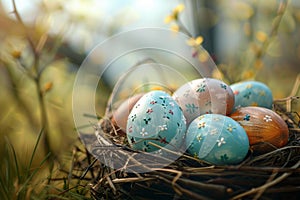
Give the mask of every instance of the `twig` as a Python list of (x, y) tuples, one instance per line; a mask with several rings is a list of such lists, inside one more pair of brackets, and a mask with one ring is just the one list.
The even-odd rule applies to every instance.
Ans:
[[(300, 74), (298, 74), (297, 77), (290, 94), (288, 97), (281, 99), (274, 100), (274, 106), (277, 106), (277, 109), (280, 110), (285, 110), (279, 106), (281, 105), (275, 105), (282, 102), (286, 104), (285, 112), (289, 112), (281, 114), (287, 119), (285, 120), (291, 121), (295, 124), (297, 124), (294, 119), (290, 119), (287, 115), (292, 112), (292, 102), (295, 100), (299, 100), (300, 98), (300, 96), (296, 96), (300, 86)], [(299, 116), (297, 112), (295, 112), (298, 116)]]
[[(241, 199), (243, 197), (251, 195), (261, 191), (261, 190), (265, 190), (279, 183), (292, 174), (294, 172), (287, 172), (270, 182), (268, 182), (260, 187), (254, 188), (250, 190), (240, 194), (233, 197), (232, 200)], [(298, 168), (300, 165), (300, 161), (299, 161), (292, 167), (291, 168), (293, 169)]]
[[(205, 199), (209, 200), (210, 198), (203, 196), (199, 194), (193, 192), (181, 187), (181, 186), (176, 183), (172, 186), (176, 188), (175, 193), (176, 191), (178, 195), (182, 196), (184, 194), (189, 197), (193, 199), (197, 199), (201, 200)], [(172, 183), (171, 181), (167, 179), (162, 176), (157, 176), (156, 175), (157, 179), (159, 179), (169, 184), (173, 184)]]
[(29, 33), (28, 32), (26, 27), (18, 11), (15, 0), (12, 0), (13, 8), (12, 14), (13, 13), (14, 13), (17, 19), (20, 23), (23, 28), (24, 28), (26, 35), (27, 39), (29, 43), (33, 53), (34, 53), (35, 59), (35, 61), (36, 59), (37, 61), (39, 56), (37, 51), (36, 50), (35, 45)]
[[(236, 166), (225, 166), (221, 167), (216, 167), (217, 171), (217, 172), (221, 172), (227, 170), (233, 171), (236, 172), (236, 171), (241, 172), (252, 172), (250, 173), (265, 172), (269, 173), (272, 172), (282, 172), (280, 173), (287, 172), (292, 172), (299, 173), (300, 171), (300, 169), (299, 168), (295, 168), (291, 169), (292, 168), (273, 167), (262, 167), (246, 166), (242, 166), (237, 168)], [(220, 169), (220, 170), (217, 169), (221, 168)], [(211, 170), (213, 170), (212, 168)], [(220, 171), (221, 170), (223, 171)]]
[(292, 96), (290, 97), (295, 96), (296, 96), (297, 93), (300, 87), (300, 74), (298, 74), (296, 78), (296, 80), (294, 84), (293, 88), (289, 96)]
[(155, 180), (155, 178), (139, 177), (132, 177), (128, 178), (117, 178), (111, 181), (116, 184), (123, 183), (129, 183), (134, 182), (132, 183), (141, 182)]
[[(257, 193), (253, 199), (254, 200), (258, 200), (260, 198), (267, 188), (266, 186), (265, 188), (263, 188), (257, 192)], [(278, 172), (275, 172), (271, 174), (266, 183), (268, 183), (274, 180), (275, 177), (277, 176)]]
[(73, 190), (74, 189), (80, 187), (85, 188), (88, 186), (86, 185), (78, 185), (80, 184), (77, 185), (72, 187), (65, 190), (64, 190), (57, 195), (61, 196), (69, 191)]
[(268, 38), (264, 41), (262, 45), (261, 50), (257, 52), (256, 56), (256, 60), (262, 59), (260, 58), (266, 53), (266, 49), (267, 49), (270, 43), (272, 38), (276, 36), (278, 32), (278, 29), (284, 14), (286, 10), (287, 5), (288, 1), (287, 3), (288, 0), (281, 0), (279, 4), (277, 12), (277, 16), (278, 18), (272, 26), (272, 28)]
[(193, 37), (189, 30), (188, 30), (184, 24), (180, 19), (179, 17), (177, 21), (179, 28), (180, 26), (181, 31), (186, 34), (190, 37)]
[(97, 159), (93, 159), (95, 160), (92, 162), (90, 162), (90, 155), (89, 154), (87, 155), (89, 162), (88, 160), (89, 165), (83, 173), (80, 178), (81, 179), (83, 179), (89, 171), (91, 174), (92, 179), (96, 178), (95, 177), (95, 175), (94, 175), (92, 166), (96, 163)]
[(153, 170), (167, 172), (175, 173), (177, 175), (173, 178), (172, 182), (172, 186), (174, 190), (177, 193), (181, 196), (182, 195), (181, 191), (177, 190), (177, 188), (175, 186), (177, 180), (182, 176), (182, 172), (177, 170), (169, 169), (157, 168), (159, 169), (154, 168)]
[(116, 194), (117, 190), (115, 186), (114, 185), (114, 184), (111, 179), (110, 176), (106, 176), (106, 179), (109, 185), (112, 189), (114, 196)]
[[(279, 4), (276, 17), (277, 18), (272, 25), (271, 32), (270, 30), (269, 36), (263, 43), (261, 47), (258, 51), (255, 52), (255, 58), (253, 61), (253, 63), (255, 63), (262, 59), (262, 58), (266, 53), (267, 49), (269, 46), (273, 38), (277, 35), (279, 27), (285, 12), (288, 4), (288, 0), (281, 0), (279, 3)], [(257, 71), (256, 72), (257, 74)]]
[(300, 97), (298, 96), (288, 96), (290, 97), (281, 98), (283, 99), (277, 99), (273, 101), (275, 102), (285, 102), (293, 100), (298, 100)]
[(300, 146), (287, 146), (283, 147), (279, 149), (277, 149), (271, 152), (258, 156), (247, 163), (249, 165), (265, 158), (271, 155), (276, 153), (281, 152), (284, 150), (291, 149), (300, 149)]

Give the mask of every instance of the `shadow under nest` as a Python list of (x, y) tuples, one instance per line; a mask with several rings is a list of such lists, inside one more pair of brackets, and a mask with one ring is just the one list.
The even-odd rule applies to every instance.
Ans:
[[(256, 155), (250, 150), (244, 161), (238, 165), (215, 166), (204, 162), (187, 154), (178, 155), (178, 152), (166, 152), (174, 155), (177, 159), (172, 162), (167, 158), (144, 152), (142, 158), (140, 153), (130, 148), (122, 136), (116, 134), (116, 129), (111, 121), (109, 116), (100, 120), (98, 125), (94, 126), (97, 134), (84, 135), (81, 139), (85, 144), (88, 150), (84, 159), (78, 160), (77, 165), (83, 166), (87, 166), (82, 178), (91, 182), (91, 196), (95, 199), (299, 199), (300, 195), (300, 137), (299, 118), (298, 113), (293, 113), (285, 112), (283, 106), (279, 104), (274, 104), (274, 110), (287, 122), (289, 129), (289, 141), (287, 145), (264, 154)], [(92, 162), (90, 161), (93, 156), (97, 158)], [(161, 163), (167, 163), (162, 168)]]

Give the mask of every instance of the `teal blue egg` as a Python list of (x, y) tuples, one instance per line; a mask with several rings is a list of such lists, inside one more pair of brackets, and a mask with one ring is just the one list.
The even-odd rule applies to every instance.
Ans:
[[(167, 93), (163, 91), (156, 90), (147, 93), (140, 98), (136, 103), (132, 109), (128, 117), (126, 129), (127, 137), (129, 143), (133, 149), (137, 150), (141, 150), (147, 152), (151, 152), (158, 151), (162, 147), (172, 150), (176, 151), (184, 146), (184, 138), (186, 130), (186, 120), (181, 109), (173, 98)], [(154, 146), (158, 145), (159, 147)]]
[(249, 140), (247, 135), (245, 131), (242, 126), (231, 118), (223, 115), (217, 114), (205, 114), (193, 120), (189, 126), (187, 130), (186, 137), (187, 152), (196, 157), (212, 164), (218, 165), (222, 165), (237, 164), (244, 160), (248, 152), (249, 148)]
[(256, 81), (244, 81), (246, 82), (241, 82), (230, 85), (231, 88), (234, 94), (235, 99), (234, 110), (235, 110), (240, 107), (254, 106), (263, 107), (270, 109), (272, 108), (273, 98), (272, 93), (269, 87), (263, 83)]

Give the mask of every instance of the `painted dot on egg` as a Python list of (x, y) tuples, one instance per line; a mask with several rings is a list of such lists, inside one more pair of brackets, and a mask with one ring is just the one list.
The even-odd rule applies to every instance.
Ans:
[(157, 145), (171, 150), (175, 150), (183, 148), (184, 141), (183, 139), (185, 134), (186, 128), (186, 121), (181, 109), (176, 102), (170, 95), (163, 91), (152, 91), (147, 93), (142, 97), (138, 100), (139, 107), (133, 107), (129, 115), (127, 123), (127, 135), (128, 141), (132, 148), (136, 150), (140, 150), (148, 152), (158, 152), (160, 149), (154, 146)]
[[(188, 148), (187, 151), (192, 155), (197, 155), (198, 158), (207, 162), (218, 165), (237, 164), (244, 160), (248, 152), (249, 148), (249, 142), (248, 137), (245, 131), (241, 125), (229, 117), (223, 115), (217, 114), (205, 114), (192, 121), (188, 128), (186, 135), (186, 143)], [(203, 128), (202, 124), (205, 124), (205, 127)], [(201, 128), (199, 128), (199, 124), (201, 124)]]

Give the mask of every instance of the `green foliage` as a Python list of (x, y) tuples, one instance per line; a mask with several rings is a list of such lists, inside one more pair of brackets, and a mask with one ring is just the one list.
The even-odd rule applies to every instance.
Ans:
[(31, 190), (35, 187), (32, 184), (32, 180), (43, 166), (50, 156), (49, 152), (45, 157), (39, 164), (37, 167), (33, 168), (33, 160), (37, 152), (37, 147), (40, 141), (43, 131), (41, 131), (36, 142), (34, 149), (30, 157), (30, 160), (27, 166), (21, 165), (19, 159), (21, 155), (17, 155), (15, 149), (11, 143), (8, 138), (5, 138), (6, 142), (5, 145), (5, 149), (3, 157), (3, 161), (1, 162), (0, 188), (0, 193), (1, 199), (18, 199), (22, 200), (23, 199), (28, 199), (31, 194)]
[[(54, 168), (48, 171), (49, 177), (43, 177), (45, 173), (44, 170), (49, 170), (49, 166), (52, 166), (49, 153), (35, 166), (33, 161), (38, 152), (37, 150), (43, 133), (45, 133), (41, 131), (37, 139), (33, 150), (29, 158), (29, 162), (26, 164), (20, 163), (20, 157), (25, 155), (17, 154), (14, 147), (8, 138), (5, 139), (4, 151), (2, 161), (0, 164), (0, 200), (8, 200), (19, 199), (17, 200), (34, 199), (89, 199), (88, 195), (89, 189), (86, 185), (86, 183), (82, 184), (80, 179), (73, 180), (72, 177), (73, 176), (72, 171), (68, 172), (70, 176), (70, 179), (66, 178), (62, 178), (59, 184), (55, 184), (53, 178), (51, 177), (55, 172)], [(64, 173), (58, 173), (59, 177)]]

